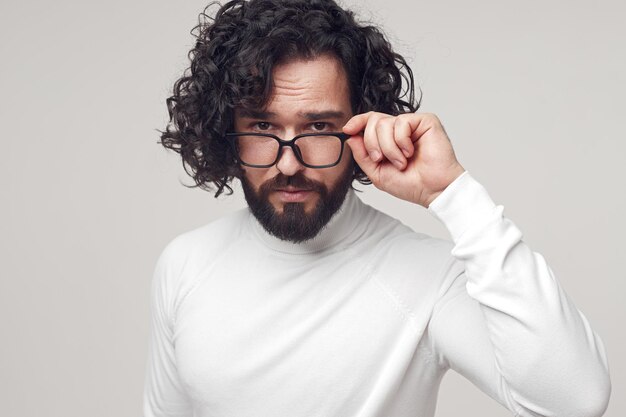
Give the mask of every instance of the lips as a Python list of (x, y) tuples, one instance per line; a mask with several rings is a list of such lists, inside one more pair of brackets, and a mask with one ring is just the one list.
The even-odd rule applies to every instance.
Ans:
[(303, 202), (307, 200), (313, 192), (313, 190), (307, 189), (303, 189), (292, 187), (286, 187), (282, 188), (276, 189), (276, 193), (281, 201), (286, 202)]

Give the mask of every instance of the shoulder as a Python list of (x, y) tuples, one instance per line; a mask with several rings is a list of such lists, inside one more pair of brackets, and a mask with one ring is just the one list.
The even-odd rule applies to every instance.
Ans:
[(170, 262), (188, 262), (199, 256), (205, 257), (218, 251), (225, 246), (227, 242), (235, 240), (243, 233), (243, 226), (247, 222), (249, 213), (247, 209), (241, 209), (197, 228), (179, 234), (168, 243), (163, 250), (162, 255), (167, 258)]
[(403, 265), (404, 270), (416, 272), (425, 279), (433, 283), (439, 282), (439, 285), (446, 285), (441, 281), (449, 274), (448, 270), (456, 264), (456, 260), (452, 254), (454, 244), (449, 240), (434, 237), (423, 233), (416, 232), (402, 224), (398, 227), (399, 233), (390, 236), (386, 239), (384, 252), (386, 253), (387, 263), (394, 265)]
[(186, 285), (185, 282), (193, 280), (198, 273), (217, 258), (231, 245), (236, 244), (238, 239), (242, 237), (248, 220), (249, 213), (248, 209), (241, 209), (202, 226), (182, 233), (173, 238), (163, 249), (156, 264), (154, 281), (162, 281), (160, 285), (166, 285), (172, 291), (180, 290), (180, 287)]
[(454, 246), (451, 240), (443, 239), (431, 236), (414, 230), (397, 219), (376, 209), (370, 207), (371, 217), (369, 221), (371, 232), (370, 234), (376, 243), (376, 249), (396, 258), (400, 258), (405, 259), (405, 262), (411, 260), (423, 265), (425, 261), (443, 264), (451, 258), (451, 253)]
[(406, 304), (414, 307), (432, 305), (450, 286), (464, 270), (464, 265), (451, 254), (454, 247), (453, 241), (435, 237), (415, 231), (398, 220), (381, 212), (377, 212), (376, 220), (372, 221), (371, 226), (375, 231), (371, 233), (372, 239), (370, 255), (376, 262), (377, 280), (382, 283), (390, 290), (397, 294), (398, 298), (404, 300)]

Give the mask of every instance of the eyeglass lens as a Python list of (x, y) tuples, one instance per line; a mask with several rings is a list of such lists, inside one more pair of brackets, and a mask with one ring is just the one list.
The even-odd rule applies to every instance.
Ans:
[[(342, 140), (335, 136), (321, 135), (314, 136), (305, 136), (295, 139), (294, 146), (305, 164), (313, 166), (320, 166), (333, 164), (337, 162), (341, 156)], [(276, 161), (280, 146), (278, 142), (271, 137), (241, 135), (237, 137), (237, 147), (240, 160), (244, 163), (252, 165), (267, 165), (272, 164)]]

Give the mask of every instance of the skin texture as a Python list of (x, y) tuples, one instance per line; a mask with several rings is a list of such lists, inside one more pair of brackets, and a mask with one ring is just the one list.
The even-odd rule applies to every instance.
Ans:
[[(258, 190), (278, 175), (293, 176), (299, 173), (309, 179), (324, 184), (329, 190), (334, 188), (351, 163), (351, 154), (376, 187), (397, 197), (427, 207), (451, 183), (465, 170), (457, 160), (446, 132), (436, 115), (421, 113), (409, 113), (396, 116), (374, 112), (352, 115), (348, 85), (344, 69), (332, 56), (323, 56), (310, 60), (295, 60), (277, 66), (274, 70), (274, 88), (272, 98), (262, 114), (253, 115), (235, 111), (235, 130), (271, 133), (288, 140), (300, 133), (320, 131), (343, 131), (351, 135), (340, 164), (332, 168), (316, 169), (307, 168), (299, 163), (291, 149), (285, 147), (279, 161), (271, 168), (254, 168), (244, 167), (245, 178), (254, 190)], [(318, 192), (294, 187), (271, 191), (268, 198), (277, 213), (281, 213), (285, 204), (291, 202), (303, 203), (306, 213), (311, 213), (320, 197)], [(321, 112), (336, 112), (333, 117), (318, 117)]]
[(373, 112), (367, 112), (353, 117), (344, 127), (344, 132), (353, 135), (348, 142), (352, 150), (355, 160), (372, 181), (376, 187), (397, 197), (427, 207), (451, 183), (464, 172), (454, 153), (451, 143), (439, 119), (434, 114), (422, 113), (409, 113), (396, 116)]
[[(235, 110), (235, 131), (272, 133), (288, 141), (298, 134), (320, 131), (340, 131), (352, 115), (347, 79), (343, 68), (333, 57), (322, 56), (312, 60), (295, 60), (276, 66), (273, 73), (274, 88), (272, 96), (267, 106), (255, 115)], [(344, 175), (348, 174), (352, 162), (350, 149), (346, 146), (340, 163), (335, 167), (319, 169), (306, 168), (298, 161), (290, 148), (283, 148), (281, 157), (274, 166), (267, 168), (259, 168), (243, 167), (245, 178), (250, 186), (257, 192), (263, 184), (268, 184), (280, 174), (290, 177), (299, 173), (308, 179), (323, 184), (329, 190), (333, 189)], [(268, 198), (277, 213), (282, 213), (285, 204), (291, 202), (303, 203), (305, 213), (312, 213), (320, 196), (318, 192), (290, 186), (283, 189), (270, 192)], [(336, 113), (328, 118), (328, 112)]]

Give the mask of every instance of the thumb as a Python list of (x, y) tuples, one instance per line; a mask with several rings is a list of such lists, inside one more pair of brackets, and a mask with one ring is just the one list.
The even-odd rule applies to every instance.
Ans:
[(371, 159), (365, 147), (362, 135), (356, 135), (348, 139), (346, 143), (350, 146), (354, 160), (360, 166), (363, 171), (369, 178), (371, 181), (377, 166), (377, 162)]

